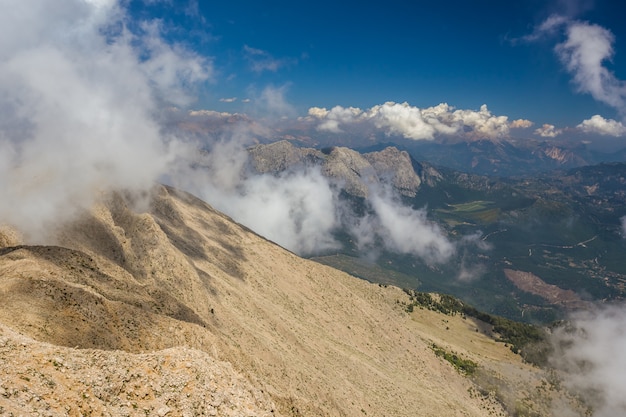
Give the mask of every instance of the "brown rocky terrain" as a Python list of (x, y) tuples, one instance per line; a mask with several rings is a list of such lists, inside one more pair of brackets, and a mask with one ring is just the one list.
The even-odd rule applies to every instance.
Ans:
[(504, 269), (505, 276), (517, 287), (522, 290), (541, 297), (553, 304), (561, 305), (571, 309), (576, 309), (589, 308), (592, 303), (582, 300), (574, 291), (561, 289), (557, 286), (547, 283), (533, 273), (508, 269)]
[[(176, 415), (263, 416), (486, 416), (533, 412), (549, 416), (552, 401), (570, 401), (545, 371), (522, 362), (521, 358), (493, 339), (480, 322), (418, 309), (410, 314), (406, 312), (407, 295), (398, 288), (372, 284), (326, 266), (299, 257), (253, 233), (191, 195), (161, 185), (143, 199), (120, 193), (104, 195), (102, 201), (75, 223), (58, 228), (55, 246), (23, 246), (18, 233), (2, 229), (0, 242), (0, 415)], [(477, 376), (464, 375), (433, 351), (432, 343), (477, 363)]]

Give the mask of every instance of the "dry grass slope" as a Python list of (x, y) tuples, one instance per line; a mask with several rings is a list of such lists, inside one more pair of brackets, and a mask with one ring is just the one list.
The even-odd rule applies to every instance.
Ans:
[(0, 323), (0, 410), (17, 415), (35, 410), (54, 415), (133, 415), (158, 414), (162, 415), (405, 416), (474, 416), (507, 415), (499, 397), (483, 389), (432, 352), (431, 343), (460, 352), (478, 363), (485, 377), (501, 375), (513, 389), (524, 386), (529, 398), (545, 376), (465, 321), (421, 309), (407, 315), (403, 307), (408, 297), (398, 288), (377, 286), (295, 255), (251, 232), (192, 196), (162, 185), (141, 200), (124, 194), (110, 194), (80, 220), (58, 232), (57, 246), (20, 246), (17, 234), (0, 231)]

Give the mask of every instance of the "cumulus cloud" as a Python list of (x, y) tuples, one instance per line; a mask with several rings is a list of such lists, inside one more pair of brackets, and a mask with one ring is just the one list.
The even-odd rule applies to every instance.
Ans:
[(594, 417), (609, 417), (626, 414), (626, 399), (623, 394), (623, 388), (626, 383), (626, 321), (626, 308), (622, 305), (599, 308), (595, 310), (577, 313), (572, 317), (570, 325), (556, 330), (551, 337), (555, 350), (551, 362), (558, 368), (565, 372), (564, 383), (581, 396), (592, 409)]
[(275, 58), (267, 51), (251, 47), (245, 44), (243, 49), (245, 58), (248, 62), (252, 71), (259, 73), (266, 71), (277, 72), (280, 68), (297, 64), (298, 60), (294, 58)]
[(626, 135), (626, 127), (622, 123), (612, 119), (606, 119), (599, 115), (594, 115), (589, 119), (585, 120), (576, 127), (586, 133), (593, 133), (608, 136), (613, 136), (617, 137)]
[[(309, 109), (307, 120), (317, 123), (317, 129), (337, 133), (341, 132), (349, 126), (357, 124), (369, 126), (383, 132), (388, 135), (399, 135), (407, 139), (420, 140), (432, 140), (438, 135), (463, 135), (475, 138), (485, 138), (494, 139), (507, 137), (509, 133), (509, 124), (507, 116), (494, 116), (484, 104), (478, 111), (457, 109), (445, 103), (423, 109), (404, 103), (387, 102), (381, 105), (376, 105), (367, 110), (351, 107), (334, 106), (331, 110), (315, 107)], [(517, 124), (524, 124), (521, 120)]]
[(53, 3), (43, 0), (25, 3), (18, 0), (6, 0), (0, 15), (0, 110), (0, 219), (17, 227), (34, 239), (57, 222), (70, 218), (75, 211), (90, 205), (99, 192), (114, 188), (142, 189), (150, 186), (186, 148), (183, 143), (162, 134), (155, 115), (165, 100), (177, 106), (190, 103), (189, 87), (210, 78), (212, 73), (211, 62), (179, 46), (166, 43), (160, 36), (158, 23), (146, 22), (133, 31), (126, 27), (127, 13), (116, 1), (61, 0)]
[(561, 129), (557, 129), (554, 125), (548, 124), (544, 124), (539, 128), (538, 128), (533, 132), (536, 134), (542, 137), (554, 138), (555, 137), (563, 133)]
[(339, 126), (341, 124), (346, 125), (357, 122), (363, 112), (360, 109), (352, 107), (345, 108), (340, 106), (335, 106), (329, 111), (324, 108), (320, 108), (316, 107), (310, 108), (308, 112), (309, 116), (322, 120), (317, 127), (318, 130), (336, 133), (343, 132)]
[(516, 119), (510, 123), (509, 127), (515, 129), (524, 129), (532, 127), (534, 124), (532, 121), (523, 119)]

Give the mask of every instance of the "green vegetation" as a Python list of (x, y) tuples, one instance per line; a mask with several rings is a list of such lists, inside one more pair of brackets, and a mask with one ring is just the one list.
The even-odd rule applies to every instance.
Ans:
[(464, 359), (459, 356), (453, 352), (449, 352), (432, 342), (431, 348), (438, 357), (441, 357), (453, 365), (455, 369), (461, 373), (470, 376), (474, 374), (478, 366), (476, 363), (468, 359)]
[(545, 365), (549, 351), (549, 345), (547, 344), (545, 331), (539, 327), (531, 324), (519, 322), (482, 312), (449, 294), (432, 294), (405, 289), (411, 300), (406, 309), (411, 313), (415, 307), (425, 308), (433, 311), (437, 311), (450, 316), (461, 314), (465, 317), (472, 317), (492, 326), (492, 331), (499, 335), (498, 341), (508, 344), (513, 352), (520, 355), (528, 362), (537, 365)]

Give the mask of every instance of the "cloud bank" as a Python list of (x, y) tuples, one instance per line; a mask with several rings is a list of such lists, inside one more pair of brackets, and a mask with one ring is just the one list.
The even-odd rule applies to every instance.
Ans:
[(457, 109), (444, 103), (428, 108), (420, 108), (404, 103), (387, 102), (381, 105), (376, 105), (365, 111), (359, 108), (336, 106), (329, 110), (325, 108), (313, 107), (309, 109), (307, 118), (302, 119), (315, 123), (318, 130), (341, 134), (345, 129), (355, 125), (359, 125), (377, 129), (388, 135), (398, 135), (408, 139), (417, 140), (432, 140), (439, 135), (449, 136), (454, 135), (462, 135), (479, 139), (481, 138), (496, 139), (509, 137), (510, 128), (525, 128), (531, 126), (532, 122), (524, 120), (509, 122), (507, 116), (496, 116), (491, 113), (486, 105), (482, 105), (478, 111)]
[(126, 25), (127, 13), (114, 1), (61, 0), (57, 2), (6, 0), (2, 8), (12, 13), (0, 13), (0, 206), (0, 218), (35, 239), (56, 223), (70, 218), (76, 210), (90, 206), (100, 192), (116, 188), (143, 189), (150, 186), (185, 149), (183, 143), (162, 134), (155, 115), (165, 100), (175, 105), (184, 105), (190, 102), (189, 88), (212, 77), (212, 67), (209, 61), (177, 45), (166, 44), (160, 36), (158, 22), (144, 22), (132, 33)]

